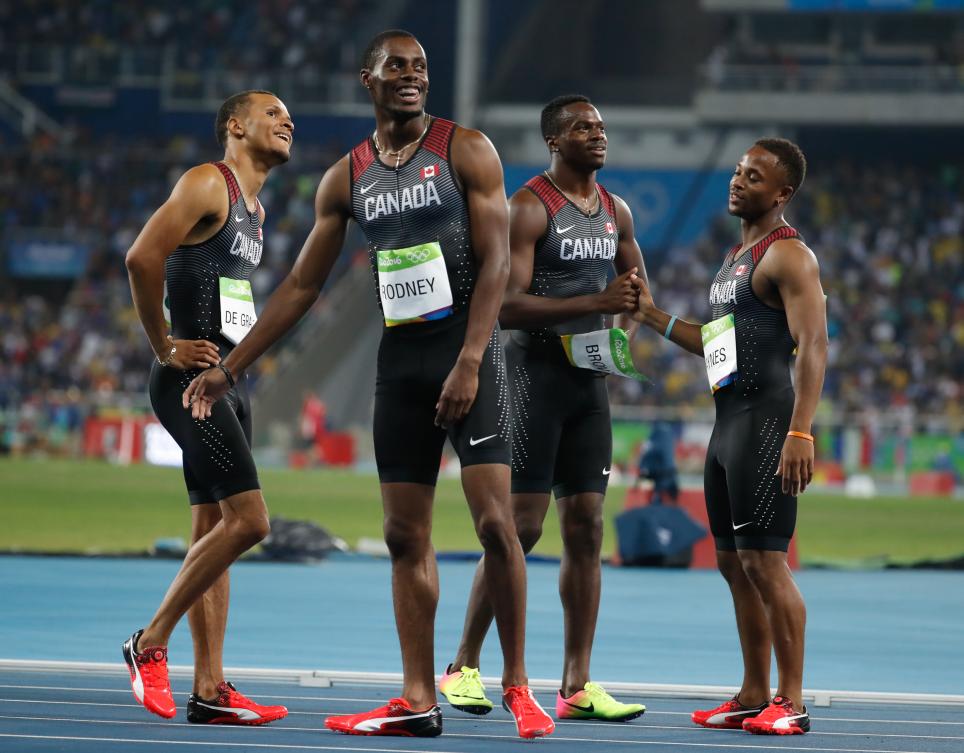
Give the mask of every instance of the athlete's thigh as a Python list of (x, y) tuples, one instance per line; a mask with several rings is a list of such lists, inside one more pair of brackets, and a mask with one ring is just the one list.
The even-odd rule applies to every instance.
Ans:
[(156, 365), (151, 370), (150, 393), (152, 405), (159, 420), (179, 445), (182, 451), (186, 471), (185, 476), (192, 504), (209, 503), (246, 491), (261, 489), (247, 437), (236, 414), (238, 398), (235, 390), (213, 405), (210, 417), (203, 421), (194, 419), (182, 405), (182, 393), (198, 371), (183, 371)]
[(730, 497), (733, 532), (737, 549), (750, 549), (786, 551), (794, 531), (796, 519), (796, 498), (782, 492), (780, 477), (775, 474), (792, 412), (792, 401), (760, 406), (740, 414), (734, 422), (725, 462), (728, 492)]
[(557, 451), (567, 408), (566, 403), (559, 399), (556, 377), (558, 365), (527, 351), (511, 340), (505, 348), (510, 401), (512, 460), (512, 494), (550, 494)]
[(561, 397), (574, 406), (563, 425), (556, 456), (553, 480), (553, 491), (557, 499), (585, 493), (605, 494), (611, 469), (612, 449), (612, 428), (607, 388), (604, 378), (586, 370), (572, 370), (565, 378), (568, 394)]
[(449, 428), (448, 435), (452, 445), (458, 455), (463, 468), (474, 465), (489, 464), (510, 465), (511, 455), (510, 444), (511, 434), (509, 404), (510, 396), (507, 382), (505, 360), (502, 347), (498, 339), (498, 327), (491, 336), (481, 362), (478, 373), (478, 387), (475, 399), (466, 417)]
[(408, 343), (387, 335), (380, 345), (376, 381), (373, 428), (374, 450), (381, 484), (412, 483), (435, 486), (446, 431), (434, 425), (438, 395), (436, 385), (427, 383), (420, 375), (422, 355)]
[(704, 468), (704, 493), (707, 515), (717, 551), (735, 551), (736, 547), (732, 525), (731, 504), (726, 471), (721, 461), (720, 454), (721, 448), (726, 442), (726, 432), (724, 426), (717, 422), (708, 445)]

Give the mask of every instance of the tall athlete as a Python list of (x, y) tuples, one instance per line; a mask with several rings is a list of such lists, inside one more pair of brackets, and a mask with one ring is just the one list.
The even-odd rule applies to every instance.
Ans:
[[(713, 321), (703, 326), (683, 321), (656, 308), (647, 290), (641, 291), (638, 319), (667, 338), (704, 359), (716, 406), (716, 422), (707, 451), (704, 482), (707, 507), (720, 569), (732, 592), (744, 663), (743, 684), (735, 697), (716, 709), (693, 712), (692, 721), (705, 727), (738, 728), (764, 734), (802, 734), (810, 729), (810, 719), (801, 699), (806, 609), (785, 557), (795, 527), (797, 498), (812, 480), (814, 453), (811, 425), (823, 384), (828, 343), (825, 304), (816, 257), (782, 215), (805, 178), (806, 161), (798, 146), (784, 139), (761, 139), (742, 157), (730, 182), (728, 210), (741, 219), (742, 241), (729, 251), (709, 293)], [(769, 684), (771, 647), (776, 657), (779, 677), (778, 694), (771, 701)], [(793, 383), (788, 362), (795, 347), (797, 352)]]
[[(641, 704), (621, 704), (590, 679), (589, 666), (601, 590), (600, 558), (603, 504), (611, 465), (612, 433), (605, 373), (571, 366), (560, 336), (598, 332), (604, 328), (604, 316), (632, 312), (637, 306), (636, 273), (643, 268), (641, 252), (634, 236), (632, 215), (626, 203), (596, 182), (596, 172), (604, 166), (607, 150), (606, 124), (585, 95), (564, 95), (549, 102), (542, 111), (541, 129), (550, 153), (550, 169), (530, 180), (510, 201), (510, 279), (499, 322), (512, 331), (506, 354), (513, 410), (512, 504), (516, 527), (523, 550), (528, 553), (539, 540), (552, 493), (556, 496), (564, 546), (559, 586), (564, 611), (565, 639), (562, 684), (556, 700), (557, 719), (632, 720), (646, 710)], [(462, 640), (453, 663), (443, 675), (439, 689), (456, 709), (483, 715), (492, 709), (479, 676), (480, 649), (492, 619), (486, 588), (486, 558), (479, 565), (470, 598)], [(618, 276), (607, 286), (607, 275), (614, 263)]]
[[(245, 380), (239, 377), (206, 423), (194, 419), (182, 409), (182, 392), (200, 371), (217, 364), (248, 331), (255, 314), (248, 278), (261, 260), (264, 211), (257, 197), (270, 169), (289, 160), (294, 126), (283, 102), (267, 91), (245, 91), (223, 102), (215, 123), (216, 137), (225, 150), (222, 161), (196, 166), (183, 175), (164, 204), (151, 217), (128, 252), (126, 260), (135, 307), (157, 357), (150, 374), (150, 397), (156, 415), (183, 450), (183, 467), (192, 513), (192, 543), (179, 572), (150, 623), (122, 646), (136, 699), (152, 712), (171, 719), (176, 713), (167, 672), (167, 642), (176, 624), (187, 611), (194, 645), (195, 671), (193, 692), (187, 704), (187, 721), (201, 723), (261, 724), (285, 717), (284, 706), (260, 706), (247, 699), (223, 678), (222, 654), (229, 600), (229, 565), (268, 534), (268, 515), (250, 450), (251, 412)], [(169, 300), (171, 335), (163, 313), (165, 283)]]
[[(424, 106), (429, 84), (425, 51), (410, 33), (394, 29), (375, 36), (366, 51), (360, 77), (373, 100), (376, 131), (325, 173), (316, 195), (316, 222), (290, 274), (275, 292), (251, 334), (223, 363), (238, 374), (303, 315), (316, 298), (342, 246), (348, 221), (353, 218), (367, 235), (376, 296), (385, 324), (378, 356), (373, 439), (384, 506), (384, 535), (391, 554), (393, 594), (405, 681), (401, 696), (370, 712), (326, 719), (327, 728), (352, 734), (434, 736), (443, 730), (434, 687), (434, 619), (438, 598), (438, 574), (430, 537), (434, 492), (443, 444), (447, 436), (461, 459), (463, 488), (489, 565), (486, 572), (504, 653), (503, 703), (514, 715), (521, 737), (549, 735), (555, 726), (530, 693), (524, 665), (525, 565), (509, 506), (510, 463), (508, 393), (496, 321), (508, 275), (508, 216), (500, 160), (483, 134), (426, 114)], [(214, 368), (195, 380), (184, 396), (194, 415), (203, 416), (227, 387), (224, 373)]]

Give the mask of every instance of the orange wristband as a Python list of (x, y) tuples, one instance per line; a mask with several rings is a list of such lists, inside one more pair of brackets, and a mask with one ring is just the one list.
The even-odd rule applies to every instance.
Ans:
[(813, 435), (807, 433), (794, 431), (788, 431), (787, 435), (799, 438), (804, 439), (812, 443), (815, 441)]

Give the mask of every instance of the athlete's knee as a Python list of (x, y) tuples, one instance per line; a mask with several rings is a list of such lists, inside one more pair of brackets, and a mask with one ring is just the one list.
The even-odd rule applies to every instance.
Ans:
[(541, 521), (524, 521), (516, 520), (516, 526), (517, 536), (524, 553), (528, 554), (533, 549), (540, 539), (543, 530)]
[(489, 512), (481, 515), (476, 519), (475, 527), (478, 538), (487, 556), (496, 556), (505, 557), (516, 542), (512, 539), (517, 538), (514, 524), (508, 516), (495, 512)]
[(270, 532), (270, 522), (266, 510), (248, 514), (233, 516), (229, 519), (225, 518), (225, 525), (228, 535), (237, 541), (241, 548), (246, 549), (253, 547), (265, 539)]
[(571, 557), (586, 557), (591, 558), (598, 557), (602, 545), (603, 531), (603, 523), (601, 509), (581, 507), (571, 507), (563, 512), (560, 522), (562, 539), (566, 553)]
[(770, 556), (768, 552), (755, 550), (739, 550), (739, 561), (745, 575), (761, 593), (767, 591), (779, 575), (779, 561)]
[(431, 546), (431, 538), (430, 527), (404, 517), (394, 516), (385, 516), (383, 527), (384, 539), (392, 559), (402, 559), (422, 556)]

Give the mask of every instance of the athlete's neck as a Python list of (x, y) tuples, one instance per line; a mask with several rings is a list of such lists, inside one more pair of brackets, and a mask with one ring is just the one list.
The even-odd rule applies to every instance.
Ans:
[(563, 161), (556, 152), (553, 156), (547, 174), (555, 185), (569, 195), (583, 200), (583, 203), (594, 203), (596, 194), (596, 169), (588, 172), (574, 168)]
[(402, 117), (398, 114), (382, 110), (375, 110), (376, 126), (376, 136), (380, 148), (386, 152), (394, 153), (406, 147), (410, 146), (421, 137), (432, 117), (423, 111), (416, 115)]
[(239, 183), (246, 206), (250, 209), (261, 189), (272, 166), (262, 160), (257, 159), (244, 150), (229, 148), (226, 152), (223, 161), (234, 173)]
[(783, 215), (782, 207), (778, 207), (763, 215), (752, 220), (744, 218), (741, 219), (742, 243), (742, 250), (751, 247), (780, 227), (788, 224)]

